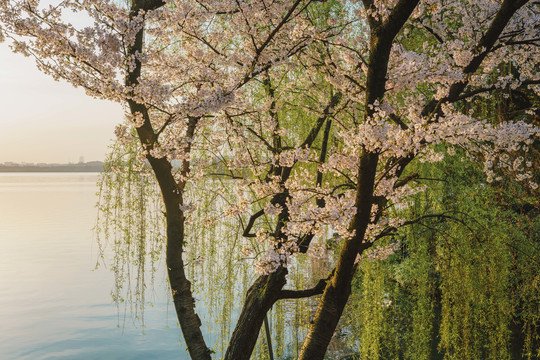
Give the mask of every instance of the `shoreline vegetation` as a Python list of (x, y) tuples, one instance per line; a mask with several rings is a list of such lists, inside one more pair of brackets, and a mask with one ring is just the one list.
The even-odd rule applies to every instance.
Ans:
[(27, 163), (20, 164), (16, 163), (6, 163), (0, 164), (0, 173), (13, 172), (103, 172), (103, 162), (99, 161), (92, 161), (90, 162), (85, 162), (62, 164), (50, 163), (41, 163), (37, 164)]

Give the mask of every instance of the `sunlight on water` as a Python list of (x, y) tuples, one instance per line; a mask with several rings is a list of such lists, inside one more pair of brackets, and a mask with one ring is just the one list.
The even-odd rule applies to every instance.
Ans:
[(172, 305), (165, 303), (168, 298), (164, 276), (158, 277), (154, 291), (154, 306), (145, 311), (145, 328), (137, 321), (132, 319), (128, 309), (124, 319), (124, 307), (118, 312), (115, 304), (111, 303), (110, 293), (114, 283), (113, 277), (109, 270), (102, 267), (93, 272), (98, 256), (98, 250), (91, 229), (95, 226), (97, 212), (95, 208), (97, 174), (81, 173), (5, 173), (0, 175), (0, 306), (0, 359), (177, 359), (185, 357), (184, 346), (179, 344), (180, 334)]

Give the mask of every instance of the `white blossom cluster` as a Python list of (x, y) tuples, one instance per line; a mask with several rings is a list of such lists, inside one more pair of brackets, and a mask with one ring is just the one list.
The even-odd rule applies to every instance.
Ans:
[[(502, 168), (535, 190), (533, 164), (526, 153), (540, 136), (540, 129), (531, 121), (535, 109), (526, 109), (518, 120), (496, 123), (466, 110), (461, 104), (477, 97), (489, 98), (493, 92), (526, 89), (540, 94), (539, 41), (540, 12), (532, 2), (520, 8), (492, 45), (483, 43), (486, 32), (501, 6), (501, 0), (421, 0), (392, 42), (383, 96), (366, 105), (367, 78), (374, 65), (370, 63), (371, 27), (390, 22), (399, 0), (365, 2), (344, 0), (334, 7), (319, 1), (297, 1), (169, 0), (135, 13), (121, 2), (105, 0), (65, 0), (53, 7), (36, 0), (5, 0), (0, 3), (0, 39), (7, 40), (14, 51), (35, 58), (37, 66), (47, 74), (85, 89), (89, 95), (122, 103), (126, 110), (126, 122), (114, 129), (119, 144), (128, 144), (146, 131), (152, 134), (140, 147), (139, 160), (152, 159), (167, 160), (181, 189), (210, 175), (228, 179), (223, 190), (236, 194), (236, 200), (223, 207), (222, 218), (245, 220), (262, 208), (264, 214), (255, 220), (251, 234), (256, 234), (253, 244), (244, 246), (242, 254), (255, 257), (258, 272), (264, 274), (286, 265), (300, 251), (299, 240), (307, 236), (337, 242), (357, 236), (352, 224), (358, 211), (359, 161), (366, 152), (379, 155), (372, 197), (382, 201), (372, 206), (371, 219), (362, 240), (371, 244), (387, 228), (398, 228), (406, 222), (395, 208), (406, 207), (411, 196), (427, 189), (426, 185), (412, 181), (403, 183), (403, 171), (398, 165), (409, 161), (440, 162), (447, 156), (469, 155), (482, 160), (487, 182), (498, 180)], [(398, 243), (384, 247), (374, 247), (364, 254), (367, 259), (384, 259), (400, 247)], [(324, 248), (314, 240), (310, 252), (323, 257)], [(182, 202), (181, 211), (192, 212), (196, 205), (191, 200)], [(71, 14), (84, 15), (84, 22), (75, 24), (68, 22)], [(200, 221), (208, 227), (220, 217), (213, 215)], [(317, 12), (327, 11), (325, 18), (313, 19)], [(327, 126), (326, 153), (322, 154)], [(132, 51), (142, 41), (141, 51)]]
[(384, 260), (395, 253), (400, 247), (400, 243), (398, 240), (397, 242), (382, 246), (378, 246), (369, 249), (365, 251), (362, 255), (357, 255), (356, 262), (360, 263), (365, 260), (370, 261), (379, 261)]
[[(369, 105), (373, 115), (366, 120), (355, 114), (365, 101), (362, 85), (366, 79), (368, 67), (363, 61), (369, 57), (367, 42), (360, 34), (344, 32), (333, 39), (335, 46), (326, 59), (305, 61), (313, 66), (324, 65), (329, 69), (326, 80), (349, 100), (347, 108), (336, 119), (337, 125), (336, 135), (340, 145), (332, 148), (326, 161), (317, 167), (325, 176), (343, 179), (344, 174), (354, 185), (359, 158), (364, 151), (380, 153), (381, 162), (411, 156), (423, 162), (441, 162), (445, 156), (456, 156), (456, 149), (460, 149), (460, 154), (470, 154), (483, 159), (487, 182), (495, 180), (496, 168), (506, 168), (514, 171), (516, 180), (526, 182), (534, 190), (537, 186), (532, 179), (534, 173), (522, 158), (510, 161), (515, 153), (527, 150), (540, 136), (539, 127), (521, 120), (494, 125), (492, 119), (484, 119), (463, 112), (454, 103), (443, 103), (453, 84), (466, 81), (473, 90), (477, 88), (496, 89), (516, 88), (529, 81), (537, 81), (540, 77), (531, 58), (539, 58), (538, 46), (518, 42), (538, 38), (538, 29), (532, 30), (532, 23), (539, 20), (538, 12), (529, 7), (523, 8), (500, 37), (518, 43), (505, 47), (502, 41), (497, 42), (485, 58), (483, 65), (470, 75), (463, 71), (484, 49), (475, 47), (495, 13), (500, 7), (500, 2), (478, 1), (444, 5), (436, 1), (423, 1), (415, 11), (413, 20), (406, 24), (392, 50), (389, 66), (386, 96), (383, 101)], [(267, 190), (257, 192), (258, 196), (268, 197), (286, 188), (290, 197), (286, 205), (289, 218), (284, 230), (291, 240), (309, 232), (319, 237), (327, 226), (337, 235), (334, 239), (345, 239), (354, 236), (349, 227), (355, 212), (355, 190), (348, 188), (333, 193), (336, 183), (328, 182), (319, 187), (304, 181), (312, 178), (303, 167), (297, 171), (295, 179), (280, 185), (279, 178), (261, 182), (254, 186)], [(381, 232), (389, 228), (399, 228), (406, 221), (397, 214), (391, 215), (388, 210), (392, 206), (406, 207), (409, 197), (427, 189), (427, 185), (410, 183), (396, 187), (400, 180), (394, 170), (381, 167), (373, 194), (387, 200), (387, 210), (374, 208), (372, 219), (364, 236), (365, 241), (374, 241)], [(375, 1), (371, 9), (358, 8), (355, 14), (361, 20), (371, 16), (384, 22), (395, 2)], [(279, 153), (279, 165), (285, 167), (316, 162), (316, 151), (303, 158), (295, 156), (295, 150), (285, 150)], [(520, 75), (493, 76), (493, 72), (504, 63), (509, 59), (514, 67), (519, 69)], [(374, 259), (385, 258), (400, 246), (394, 245), (386, 247), (374, 247), (367, 256)], [(437, 113), (422, 114), (425, 105), (431, 98), (442, 102)], [(406, 42), (408, 36), (421, 34), (429, 39), (415, 48)], [(297, 147), (301, 140), (283, 136), (291, 147)], [(317, 206), (316, 199), (324, 199), (324, 207)], [(277, 264), (280, 255), (275, 252), (273, 265)], [(266, 209), (268, 215), (277, 215), (277, 211)], [(516, 35), (517, 28), (528, 29)], [(322, 97), (320, 103), (327, 101)]]

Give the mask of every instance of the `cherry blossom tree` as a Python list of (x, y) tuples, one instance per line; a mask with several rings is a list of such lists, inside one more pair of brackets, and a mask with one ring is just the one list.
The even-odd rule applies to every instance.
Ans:
[[(475, 97), (487, 97), (502, 90), (526, 86), (539, 93), (538, 47), (540, 36), (538, 3), (522, 0), (438, 0), (288, 1), (132, 0), (128, 7), (107, 0), (66, 0), (48, 7), (35, 0), (3, 1), (0, 6), (0, 31), (15, 51), (34, 58), (41, 71), (85, 89), (89, 95), (121, 103), (141, 145), (140, 159), (148, 161), (159, 185), (164, 203), (167, 228), (166, 260), (174, 305), (192, 359), (211, 359), (211, 353), (203, 337), (183, 259), (186, 217), (195, 203), (185, 197), (185, 188), (197, 183), (219, 158), (226, 170), (219, 175), (231, 177), (228, 186), (238, 192), (238, 202), (226, 210), (226, 215), (248, 219), (243, 225), (246, 255), (255, 256), (258, 276), (247, 293), (240, 316), (224, 358), (249, 360), (267, 312), (279, 299), (321, 296), (299, 359), (322, 359), (347, 303), (358, 262), (388, 257), (400, 244), (377, 245), (397, 229), (424, 220), (403, 218), (399, 209), (407, 205), (409, 196), (429, 189), (418, 174), (408, 172), (408, 165), (416, 161), (435, 162), (458, 153), (483, 161), (487, 181), (498, 181), (498, 169), (511, 168), (528, 187), (537, 189), (530, 163), (513, 155), (526, 151), (538, 138), (540, 130), (524, 121), (535, 113), (524, 113), (520, 121), (495, 124), (467, 113), (463, 104)], [(339, 249), (334, 270), (309, 290), (286, 290), (288, 265), (297, 254), (321, 255), (330, 241)], [(89, 26), (76, 26), (66, 20), (71, 12), (88, 14)], [(125, 124), (115, 130), (120, 141), (128, 141), (132, 134)], [(501, 66), (507, 64), (516, 70), (502, 76)], [(265, 251), (256, 252), (252, 244), (264, 244)]]
[[(387, 210), (388, 206), (402, 203), (408, 195), (423, 188), (410, 186), (415, 174), (404, 176), (407, 166), (415, 159), (436, 162), (444, 155), (436, 152), (434, 145), (444, 143), (461, 147), (471, 153), (483, 153), (488, 180), (492, 181), (494, 164), (505, 166), (502, 154), (530, 146), (539, 130), (522, 122), (502, 124), (495, 128), (488, 122), (473, 118), (459, 110), (458, 102), (485, 91), (508, 86), (517, 86), (525, 82), (538, 84), (537, 62), (531, 66), (530, 58), (537, 58), (538, 31), (530, 21), (536, 21), (538, 15), (533, 5), (527, 6), (527, 1), (479, 2), (462, 1), (450, 3), (407, 1), (383, 2), (364, 1), (358, 16), (364, 18), (367, 25), (367, 41), (357, 43), (347, 51), (341, 52), (343, 64), (335, 64), (340, 81), (334, 84), (348, 94), (358, 94), (350, 101), (363, 105), (363, 118), (357, 126), (358, 131), (348, 129), (343, 135), (344, 151), (335, 155), (336, 161), (330, 158), (328, 162), (332, 170), (349, 173), (355, 187), (349, 198), (354, 210), (346, 223), (348, 225), (334, 274), (326, 286), (300, 358), (305, 359), (321, 359), (349, 296), (351, 279), (354, 273), (357, 256), (373, 245), (374, 240), (413, 220), (400, 219)], [(502, 79), (496, 76), (493, 84), (487, 79), (502, 60), (514, 63), (520, 73), (520, 79)], [(407, 32), (423, 33), (426, 39), (418, 50), (407, 46)], [(531, 169), (523, 166), (521, 178), (525, 180), (532, 177)], [(349, 44), (336, 41), (336, 46)]]

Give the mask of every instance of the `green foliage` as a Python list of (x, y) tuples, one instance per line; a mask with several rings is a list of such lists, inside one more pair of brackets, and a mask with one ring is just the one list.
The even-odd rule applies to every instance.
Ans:
[[(117, 145), (113, 148), (106, 161), (106, 167), (99, 180), (98, 186), (99, 190), (98, 217), (95, 229), (101, 257), (100, 262), (106, 266), (110, 266), (115, 276), (115, 285), (111, 296), (118, 306), (124, 303), (125, 311), (129, 307), (132, 314), (144, 325), (144, 308), (147, 303), (145, 296), (147, 286), (154, 283), (154, 278), (165, 244), (164, 220), (162, 216), (163, 209), (156, 184), (153, 177), (136, 158), (137, 150), (137, 143), (133, 142), (124, 146)], [(109, 247), (113, 253), (111, 261), (107, 264), (106, 257)]]
[[(99, 183), (99, 214), (96, 232), (102, 256), (100, 263), (110, 267), (116, 278), (111, 299), (117, 303), (119, 314), (132, 314), (136, 323), (144, 327), (144, 309), (150, 305), (147, 296), (154, 286), (154, 275), (164, 271), (165, 229), (162, 200), (154, 178), (137, 158), (137, 144), (133, 142), (112, 148)], [(187, 213), (186, 224), (186, 248), (183, 256), (194, 293), (202, 310), (200, 316), (215, 352), (220, 355), (226, 350), (246, 292), (256, 275), (253, 269), (253, 258), (242, 255), (242, 246), (251, 240), (242, 237), (241, 222), (224, 214), (224, 209), (235, 204), (237, 195), (234, 191), (229, 191), (231, 178), (216, 176), (209, 176), (195, 184), (190, 182), (185, 193), (186, 203), (196, 203), (196, 207)], [(268, 314), (271, 329), (273, 350), (276, 359), (295, 358), (299, 353), (302, 340), (307, 332), (307, 326), (315, 308), (315, 302), (311, 299), (291, 299), (277, 302)], [(289, 280), (293, 288), (303, 289), (314, 286), (313, 279), (327, 277), (329, 265), (302, 255), (289, 269)], [(253, 357), (257, 359), (268, 359), (268, 350), (263, 327)], [(245, 216), (242, 220), (244, 224), (249, 220)]]
[[(377, 262), (364, 261), (360, 266), (348, 315), (348, 322), (351, 340), (362, 358), (370, 359), (538, 359), (539, 337), (538, 331), (539, 309), (540, 248), (538, 243), (540, 224), (538, 220), (538, 201), (516, 183), (502, 187), (482, 183), (483, 177), (474, 163), (458, 161), (450, 158), (436, 168), (418, 164), (410, 171), (437, 182), (432, 191), (417, 195), (404, 211), (413, 219), (428, 214), (443, 214), (443, 217), (424, 218), (418, 223), (402, 228), (398, 235), (402, 245), (400, 251), (385, 260)], [(506, 196), (510, 190), (514, 197)]]

